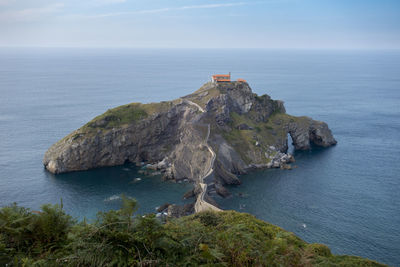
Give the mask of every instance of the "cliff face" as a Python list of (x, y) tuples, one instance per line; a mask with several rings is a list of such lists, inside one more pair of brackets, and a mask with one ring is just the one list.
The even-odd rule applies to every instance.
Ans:
[[(109, 110), (53, 145), (45, 154), (43, 164), (49, 172), (58, 173), (90, 169), (98, 167), (120, 165), (127, 161), (139, 163), (143, 162), (154, 164), (153, 167), (162, 170), (166, 179), (190, 179), (197, 182), (202, 177), (207, 178), (206, 183), (210, 185), (208, 190), (223, 194), (223, 184), (236, 184), (240, 182), (236, 175), (244, 173), (251, 168), (268, 167), (281, 167), (293, 160), (292, 156), (287, 154), (288, 142), (287, 134), (291, 135), (295, 149), (310, 149), (311, 144), (326, 147), (337, 144), (326, 123), (313, 120), (307, 117), (296, 117), (286, 114), (283, 102), (271, 99), (268, 95), (256, 96), (247, 83), (231, 82), (217, 84), (207, 83), (194, 93), (173, 101), (147, 104), (133, 103)], [(214, 171), (212, 176), (204, 177), (210, 169)], [(215, 152), (214, 159), (211, 151)]]

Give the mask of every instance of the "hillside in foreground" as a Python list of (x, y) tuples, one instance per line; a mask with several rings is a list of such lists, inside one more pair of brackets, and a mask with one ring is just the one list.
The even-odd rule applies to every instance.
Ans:
[(17, 266), (386, 266), (373, 261), (358, 257), (333, 255), (327, 246), (320, 244), (308, 244), (293, 234), (278, 227), (257, 219), (252, 215), (231, 211), (215, 212), (209, 211), (179, 218), (156, 218), (154, 214), (133, 217), (136, 207), (136, 201), (123, 196), (123, 204), (120, 210), (99, 213), (96, 222), (77, 222), (64, 212), (61, 205), (44, 205), (41, 211), (33, 211), (14, 205), (0, 209), (0, 265)]

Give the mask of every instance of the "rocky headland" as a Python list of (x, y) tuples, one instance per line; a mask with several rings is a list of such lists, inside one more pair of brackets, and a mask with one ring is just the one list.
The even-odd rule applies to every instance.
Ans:
[(193, 93), (175, 100), (149, 104), (133, 103), (111, 109), (84, 125), (50, 147), (44, 156), (43, 163), (46, 169), (53, 173), (60, 173), (92, 169), (97, 167), (121, 165), (127, 162), (133, 162), (139, 165), (147, 164), (148, 168), (159, 170), (165, 179), (181, 180), (186, 179), (193, 181), (197, 185), (189, 195), (198, 197), (194, 206), (195, 211), (217, 208), (212, 198), (212, 194), (229, 195), (229, 191), (223, 186), (227, 184), (240, 184), (239, 175), (256, 168), (276, 168), (291, 169), (290, 163), (295, 161), (292, 155), (287, 153), (288, 147), (288, 133), (291, 137), (296, 150), (309, 150), (312, 145), (324, 147), (335, 145), (336, 141), (326, 123), (306, 117), (297, 117), (286, 114), (283, 101), (273, 100), (267, 95), (257, 96), (246, 82), (233, 82), (215, 83), (209, 82)]

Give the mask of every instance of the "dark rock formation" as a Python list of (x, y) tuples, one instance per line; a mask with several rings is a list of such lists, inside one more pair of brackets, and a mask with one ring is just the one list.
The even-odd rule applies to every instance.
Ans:
[(312, 120), (311, 118), (306, 117), (301, 119), (300, 123), (297, 121), (288, 123), (288, 130), (293, 140), (293, 144), (296, 149), (301, 150), (305, 150), (310, 149), (312, 143), (318, 146), (327, 147), (336, 144), (336, 140), (334, 139), (328, 126), (326, 123), (319, 121)]
[(185, 193), (183, 197), (184, 199), (188, 199), (196, 196), (195, 191), (194, 189), (191, 190)]
[(156, 211), (158, 212), (162, 212), (168, 209), (168, 207), (172, 204), (168, 203), (166, 203), (164, 204), (159, 207), (158, 207)]
[(174, 205), (169, 205), (167, 211), (168, 216), (177, 218), (188, 215), (194, 213), (194, 204), (186, 204), (183, 206), (181, 206), (173, 204)]
[(231, 193), (226, 188), (221, 185), (217, 183), (216, 185), (215, 183), (215, 189), (217, 194), (225, 198), (231, 195)]
[(237, 185), (241, 183), (237, 176), (231, 172), (226, 170), (223, 164), (218, 160), (217, 160), (214, 165), (215, 167), (215, 171), (216, 175), (223, 185), (224, 184), (231, 184), (229, 185), (235, 184)]

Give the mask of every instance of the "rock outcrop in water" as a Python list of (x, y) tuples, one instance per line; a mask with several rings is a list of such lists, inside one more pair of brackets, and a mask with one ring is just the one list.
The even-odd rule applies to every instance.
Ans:
[(327, 147), (337, 143), (326, 123), (306, 117), (297, 117), (286, 114), (283, 101), (273, 100), (267, 95), (258, 96), (252, 92), (248, 84), (243, 82), (232, 82), (215, 84), (210, 82), (204, 85), (194, 93), (173, 101), (146, 104), (134, 103), (112, 109), (99, 116), (53, 145), (45, 154), (43, 162), (46, 169), (53, 173), (86, 170), (99, 167), (121, 165), (128, 161), (139, 164), (148, 163), (154, 168), (161, 170), (165, 179), (187, 179), (208, 185), (206, 197), (214, 192), (224, 195), (228, 194), (222, 186), (226, 184), (240, 184), (237, 174), (242, 174), (253, 168), (278, 168), (293, 161), (293, 157), (287, 154), (288, 144), (288, 133), (292, 137), (294, 148), (302, 150), (310, 149), (312, 145)]

